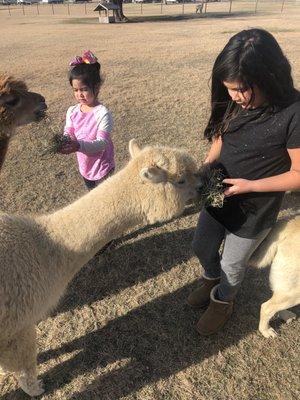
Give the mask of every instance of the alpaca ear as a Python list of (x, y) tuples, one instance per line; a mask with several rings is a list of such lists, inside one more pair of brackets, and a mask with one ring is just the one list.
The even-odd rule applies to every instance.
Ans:
[(129, 151), (131, 158), (134, 158), (140, 153), (141, 149), (137, 143), (136, 139), (131, 139), (129, 142)]
[(167, 176), (165, 171), (155, 166), (151, 166), (153, 167), (146, 167), (141, 170), (140, 173), (141, 178), (146, 181), (154, 183), (159, 183), (164, 182), (167, 180)]

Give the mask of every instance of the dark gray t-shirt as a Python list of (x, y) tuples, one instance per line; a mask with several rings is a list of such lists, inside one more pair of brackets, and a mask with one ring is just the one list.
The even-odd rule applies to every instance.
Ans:
[[(255, 180), (273, 176), (289, 171), (291, 162), (287, 149), (300, 148), (300, 100), (284, 108), (276, 110), (271, 114), (266, 112), (265, 108), (260, 108), (252, 110), (241, 110), (237, 117), (232, 121), (222, 139), (223, 141), (220, 157), (218, 161), (226, 176), (233, 178), (240, 178)], [(253, 238), (263, 230), (271, 227), (276, 221), (283, 198), (284, 192), (268, 192), (258, 193), (254, 192), (233, 196), (225, 199), (223, 208), (207, 207), (208, 212), (231, 232), (239, 236), (247, 238)]]

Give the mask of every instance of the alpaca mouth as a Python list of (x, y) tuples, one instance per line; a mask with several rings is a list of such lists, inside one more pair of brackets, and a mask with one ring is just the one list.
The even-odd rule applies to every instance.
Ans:
[(46, 111), (48, 107), (47, 107), (46, 103), (43, 103), (39, 110), (38, 109), (35, 113), (35, 118), (37, 122), (41, 121), (46, 115)]
[(46, 112), (44, 111), (39, 111), (35, 113), (35, 117), (37, 118), (35, 118), (37, 122), (41, 121), (46, 116)]

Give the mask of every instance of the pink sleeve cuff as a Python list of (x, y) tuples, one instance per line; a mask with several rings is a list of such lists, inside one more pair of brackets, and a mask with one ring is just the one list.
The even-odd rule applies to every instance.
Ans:
[(102, 131), (98, 131), (97, 134), (97, 139), (102, 139), (106, 140), (110, 139), (110, 133), (108, 132)]

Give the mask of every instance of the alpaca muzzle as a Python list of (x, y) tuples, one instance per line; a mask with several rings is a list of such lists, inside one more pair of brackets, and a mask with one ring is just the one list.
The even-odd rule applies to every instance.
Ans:
[(217, 207), (222, 207), (223, 205), (225, 184), (223, 183), (224, 175), (223, 171), (217, 163), (207, 163), (202, 166), (197, 173), (198, 180), (197, 189), (200, 201), (203, 205)]
[(35, 95), (38, 97), (39, 103), (38, 101), (38, 106), (35, 112), (36, 120), (36, 121), (40, 121), (41, 120), (45, 117), (47, 108), (48, 108), (44, 97), (41, 95), (37, 93), (33, 93), (33, 92), (31, 93)]

